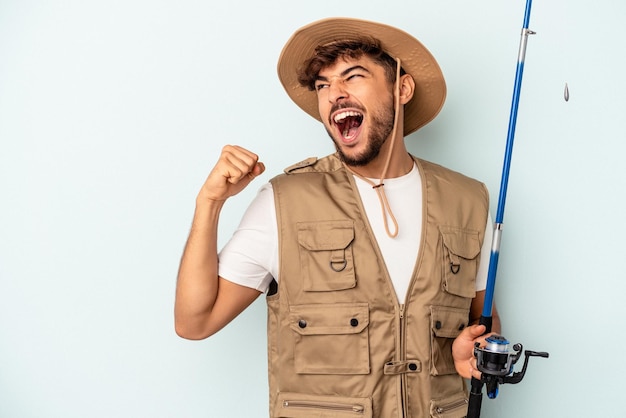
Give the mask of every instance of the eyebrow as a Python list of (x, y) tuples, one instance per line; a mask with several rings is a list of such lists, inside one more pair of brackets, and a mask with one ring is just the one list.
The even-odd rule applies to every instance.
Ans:
[[(356, 65), (351, 67), (350, 67), (340, 73), (340, 76), (343, 77), (356, 70), (361, 70), (370, 73), (370, 71), (366, 68), (361, 65)], [(318, 75), (316, 78), (316, 81), (328, 81), (328, 78), (323, 76)]]

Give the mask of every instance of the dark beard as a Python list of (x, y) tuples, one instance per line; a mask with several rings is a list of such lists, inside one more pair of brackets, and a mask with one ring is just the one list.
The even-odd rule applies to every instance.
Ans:
[(332, 134), (330, 130), (326, 130), (332, 139), (339, 157), (346, 165), (355, 167), (367, 165), (378, 156), (382, 147), (393, 131), (394, 119), (394, 108), (392, 103), (385, 111), (373, 116), (372, 125), (372, 129), (368, 138), (367, 148), (360, 154), (353, 156), (349, 156), (343, 153)]

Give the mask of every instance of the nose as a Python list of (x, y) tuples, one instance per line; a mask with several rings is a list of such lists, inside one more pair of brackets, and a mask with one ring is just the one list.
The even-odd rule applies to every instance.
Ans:
[(328, 99), (330, 103), (335, 103), (341, 100), (345, 99), (349, 96), (344, 84), (342, 80), (332, 80), (329, 85), (329, 90)]

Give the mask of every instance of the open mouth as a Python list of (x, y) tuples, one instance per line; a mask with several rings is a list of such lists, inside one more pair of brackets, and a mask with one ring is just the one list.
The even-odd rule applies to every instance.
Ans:
[(348, 141), (356, 137), (360, 129), (361, 125), (363, 121), (363, 114), (357, 111), (351, 110), (339, 111), (333, 118), (333, 121), (341, 134), (344, 140)]

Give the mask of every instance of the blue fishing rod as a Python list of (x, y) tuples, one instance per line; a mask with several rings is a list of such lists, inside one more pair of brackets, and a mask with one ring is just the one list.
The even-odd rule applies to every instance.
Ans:
[[(494, 399), (498, 393), (499, 385), (505, 383), (518, 383), (524, 378), (530, 356), (548, 357), (548, 353), (526, 350), (522, 371), (513, 373), (513, 366), (520, 359), (522, 352), (522, 345), (518, 343), (513, 346), (513, 351), (509, 351), (509, 343), (503, 336), (493, 334), (487, 338), (485, 347), (476, 346), (474, 352), (477, 362), (477, 366), (482, 375), (481, 379), (472, 378), (467, 418), (479, 418), (482, 400), (482, 388), (485, 384), (487, 394), (490, 399)], [(527, 0), (522, 28), (509, 123), (497, 211), (496, 215), (485, 296), (482, 313), (478, 324), (486, 325), (486, 333), (491, 333), (493, 301), (503, 225), (504, 212), (513, 147), (522, 80), (528, 36), (536, 33), (528, 29), (529, 25), (532, 0)]]

